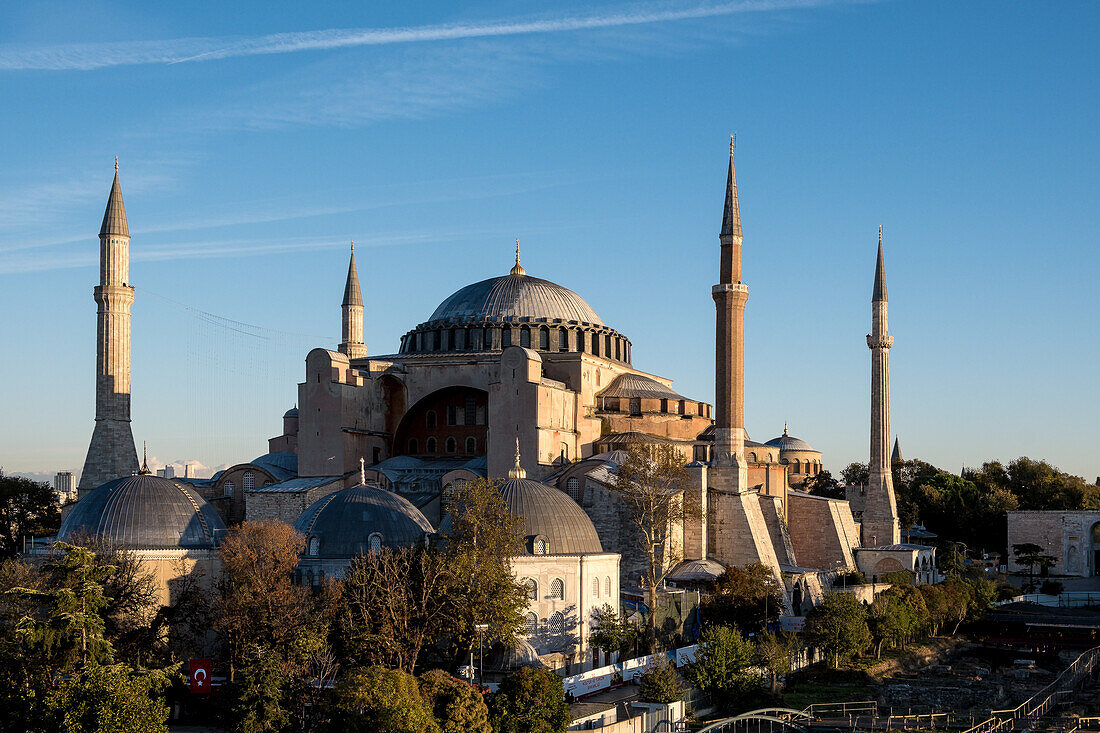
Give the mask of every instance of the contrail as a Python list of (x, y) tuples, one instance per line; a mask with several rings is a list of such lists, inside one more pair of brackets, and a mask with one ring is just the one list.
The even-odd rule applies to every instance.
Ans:
[(273, 34), (255, 37), (202, 37), (130, 42), (65, 44), (42, 46), (0, 45), (0, 70), (86, 70), (127, 65), (174, 64), (250, 56), (357, 47), (564, 32), (707, 18), (746, 13), (810, 8), (837, 3), (844, 0), (737, 0), (728, 2), (673, 9), (634, 8), (614, 13), (570, 16), (554, 19), (388, 28), (339, 29)]

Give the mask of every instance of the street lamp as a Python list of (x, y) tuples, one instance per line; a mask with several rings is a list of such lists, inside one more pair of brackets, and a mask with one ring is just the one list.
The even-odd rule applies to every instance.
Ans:
[(474, 624), (474, 630), (478, 633), (479, 645), (479, 665), (478, 674), (480, 687), (484, 688), (484, 673), (483, 668), (484, 662), (483, 635), (489, 628), (487, 624)]

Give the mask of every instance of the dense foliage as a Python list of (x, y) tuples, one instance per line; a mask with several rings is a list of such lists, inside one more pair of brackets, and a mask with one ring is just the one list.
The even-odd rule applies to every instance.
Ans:
[(46, 483), (33, 481), (24, 477), (4, 475), (0, 469), (0, 559), (11, 558), (21, 551), (23, 540), (55, 534), (60, 527), (61, 515), (53, 489)]
[(679, 679), (675, 666), (666, 659), (661, 659), (640, 677), (638, 701), (667, 704), (680, 700), (684, 691)]
[(826, 596), (825, 601), (811, 610), (806, 616), (805, 635), (807, 640), (827, 654), (833, 661), (834, 668), (838, 666), (841, 660), (846, 660), (863, 652), (871, 644), (871, 636), (864, 610), (853, 594), (835, 592)]
[(755, 651), (753, 646), (735, 627), (723, 625), (709, 625), (701, 634), (695, 654), (695, 660), (686, 667), (685, 678), (710, 697), (711, 701), (722, 710), (730, 711), (747, 699), (759, 694), (762, 689), (762, 681), (759, 674), (753, 670)]
[(752, 563), (742, 567), (729, 567), (716, 581), (713, 593), (704, 600), (700, 613), (704, 623), (731, 626), (753, 633), (776, 621), (783, 612), (784, 590), (768, 567), (760, 563)]
[(570, 721), (569, 709), (564, 699), (564, 688), (561, 678), (547, 670), (524, 667), (505, 679), (490, 701), (491, 729), (497, 733), (564, 733)]

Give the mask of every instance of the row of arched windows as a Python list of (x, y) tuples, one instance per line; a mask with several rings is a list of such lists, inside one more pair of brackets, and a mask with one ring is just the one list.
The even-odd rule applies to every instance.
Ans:
[(558, 327), (556, 339), (547, 325), (533, 326), (523, 325), (518, 328), (518, 337), (514, 335), (513, 327), (458, 327), (435, 329), (411, 332), (402, 337), (400, 353), (415, 353), (461, 351), (481, 351), (507, 348), (514, 345), (550, 352), (552, 342), (556, 351), (574, 351), (630, 363), (630, 343), (626, 338), (615, 333), (597, 332), (582, 328)]
[(565, 617), (561, 612), (557, 612), (551, 615), (544, 625), (540, 624), (539, 618), (534, 612), (529, 612), (526, 617), (526, 632), (528, 636), (534, 636), (538, 634), (540, 630), (540, 625), (544, 628), (546, 633), (553, 635), (559, 635), (565, 632)]
[[(565, 584), (561, 578), (555, 578), (550, 582), (549, 600), (565, 600)], [(538, 582), (532, 578), (527, 578), (523, 583), (528, 601), (534, 602), (539, 600)], [(600, 578), (592, 577), (592, 594), (594, 598), (601, 598), (601, 585)], [(610, 598), (612, 593), (610, 576), (606, 576), (603, 580), (603, 597)]]
[[(450, 436), (444, 440), (444, 453), (453, 454), (458, 452), (458, 443), (456, 437)], [(435, 436), (429, 436), (425, 441), (425, 453), (430, 454), (434, 454), (438, 453), (438, 442)], [(465, 439), (464, 447), (467, 454), (473, 454), (477, 452), (477, 438), (470, 436)], [(419, 448), (419, 441), (415, 438), (409, 438), (407, 445), (407, 453), (410, 455), (416, 455), (420, 453)]]

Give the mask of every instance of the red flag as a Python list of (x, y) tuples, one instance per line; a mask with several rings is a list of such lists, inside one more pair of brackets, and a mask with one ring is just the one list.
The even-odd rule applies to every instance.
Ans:
[(207, 694), (211, 692), (212, 678), (212, 660), (208, 659), (191, 659), (189, 662), (189, 675), (190, 689), (193, 694)]

